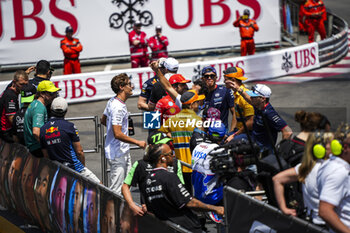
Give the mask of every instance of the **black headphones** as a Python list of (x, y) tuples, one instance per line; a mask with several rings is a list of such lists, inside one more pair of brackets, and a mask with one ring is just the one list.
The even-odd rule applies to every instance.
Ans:
[(313, 156), (318, 159), (323, 159), (325, 157), (326, 153), (326, 151), (324, 139), (324, 132), (322, 131), (316, 131), (315, 134), (315, 144), (313, 146), (312, 153), (313, 151)]

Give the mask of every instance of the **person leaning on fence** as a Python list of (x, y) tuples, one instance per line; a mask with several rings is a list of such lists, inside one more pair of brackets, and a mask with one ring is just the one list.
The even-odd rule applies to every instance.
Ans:
[(239, 27), (240, 34), (241, 38), (241, 56), (251, 55), (255, 54), (254, 32), (259, 30), (259, 28), (255, 20), (249, 19), (250, 13), (249, 9), (245, 9), (243, 13), (243, 15), (236, 19), (237, 20), (233, 23), (234, 27)]
[[(147, 160), (147, 151), (155, 145), (162, 144), (168, 144), (173, 151), (173, 146), (172, 139), (170, 138), (164, 133), (157, 131), (153, 131), (148, 137), (148, 147), (145, 153), (144, 158), (135, 162), (132, 167), (124, 181), (122, 188), (122, 193), (125, 200), (134, 214), (141, 216), (145, 214), (147, 210), (145, 203), (145, 197), (143, 196), (145, 188), (147, 175), (151, 172), (153, 168), (151, 164)], [(182, 184), (184, 184), (180, 161), (175, 158), (173, 164), (168, 166), (168, 172), (174, 172), (178, 176)], [(139, 206), (134, 203), (130, 190), (130, 186), (135, 186), (138, 185), (140, 192), (140, 200), (142, 207)]]
[(350, 130), (349, 125), (345, 124), (340, 126), (335, 134), (335, 138), (331, 143), (331, 149), (332, 155), (319, 169), (317, 176), (317, 187), (319, 191), (319, 215), (333, 231), (330, 232), (350, 232), (350, 215), (349, 211), (350, 207), (350, 182), (349, 178), (350, 170)]
[(109, 100), (104, 111), (100, 122), (107, 127), (107, 134), (105, 142), (105, 155), (110, 166), (110, 188), (117, 193), (121, 195), (121, 187), (125, 178), (131, 167), (130, 147), (129, 144), (134, 144), (144, 149), (146, 146), (146, 142), (137, 140), (128, 136), (128, 116), (129, 116), (126, 104), (127, 99), (132, 95), (133, 86), (127, 74), (123, 73), (115, 76), (111, 81), (111, 88), (116, 95)]
[[(174, 116), (170, 117), (162, 126), (159, 131), (167, 133), (173, 140), (175, 151), (176, 158), (188, 164), (191, 164), (191, 160), (190, 141), (194, 128), (197, 126), (197, 122), (202, 123), (200, 117), (195, 113), (198, 109), (199, 101), (204, 99), (206, 97), (203, 95), (198, 95), (194, 90), (190, 90), (181, 95), (182, 109), (179, 113)], [(186, 189), (191, 193), (192, 189), (191, 180), (191, 175), (192, 171), (190, 168), (183, 166), (182, 170)]]
[(202, 232), (200, 223), (196, 215), (190, 210), (192, 209), (199, 211), (213, 211), (217, 214), (222, 215), (224, 214), (224, 207), (205, 204), (195, 198), (191, 197), (190, 193), (186, 189), (182, 184), (176, 174), (168, 171), (167, 167), (173, 164), (173, 152), (167, 144), (159, 144), (161, 145), (156, 145), (149, 150), (147, 158), (154, 168), (146, 179), (145, 195), (146, 199), (147, 210), (155, 214), (160, 220), (169, 220), (179, 225), (192, 232)]
[(258, 144), (262, 151), (267, 150), (273, 152), (276, 143), (277, 137), (278, 132), (282, 132), (282, 139), (289, 139), (294, 131), (290, 128), (287, 124), (279, 115), (272, 106), (270, 102), (271, 90), (268, 86), (261, 84), (257, 84), (253, 87), (251, 91), (245, 91), (241, 88), (236, 83), (229, 80), (225, 80), (225, 84), (233, 90), (238, 92), (247, 102), (253, 105), (255, 113), (254, 117), (252, 135), (253, 140)]
[(287, 215), (298, 216), (297, 209), (292, 208), (291, 203), (287, 203), (285, 197), (285, 186), (290, 183), (299, 181), (302, 185), (302, 191), (304, 206), (307, 209), (306, 214), (308, 218), (311, 218), (312, 222), (317, 225), (325, 226), (325, 222), (318, 216), (319, 201), (318, 197), (317, 180), (317, 174), (320, 167), (325, 160), (328, 159), (331, 152), (330, 148), (330, 144), (333, 138), (333, 133), (326, 133), (322, 131), (318, 131), (315, 133), (310, 133), (305, 146), (305, 151), (303, 155), (301, 163), (297, 164), (296, 166), (283, 171), (274, 176), (273, 179), (275, 196), (279, 207), (282, 212)]
[(151, 61), (159, 60), (158, 59), (163, 57), (167, 59), (168, 55), (167, 47), (169, 44), (168, 38), (166, 36), (162, 35), (162, 27), (161, 25), (157, 25), (155, 29), (156, 33), (155, 35), (150, 38), (149, 37), (148, 44), (152, 51), (152, 54)]
[[(153, 111), (158, 100), (162, 98), (162, 97), (166, 95), (165, 91), (158, 85), (159, 79), (158, 75), (156, 74), (155, 76), (143, 83), (140, 95), (138, 101), (137, 105), (140, 110), (146, 110)], [(170, 59), (160, 59), (162, 60), (162, 64), (159, 68), (162, 74), (168, 77), (168, 79), (169, 79), (171, 75), (176, 74), (179, 67), (179, 64), (177, 60), (173, 58), (168, 58)], [(155, 92), (153, 92), (153, 89), (155, 89)]]
[(0, 112), (1, 116), (0, 127), (1, 125), (0, 133), (0, 137), (7, 142), (13, 143), (13, 129), (14, 117), (19, 108), (18, 97), (20, 93), (24, 86), (28, 84), (28, 76), (26, 72), (22, 70), (17, 70), (15, 74), (11, 83), (3, 92), (0, 97)]
[(51, 107), (51, 116), (47, 123), (44, 124), (40, 129), (40, 142), (42, 150), (44, 157), (50, 158), (52, 160), (57, 161), (68, 167), (80, 173), (81, 175), (98, 183), (100, 183), (100, 181), (95, 174), (92, 173), (85, 165), (85, 158), (82, 146), (80, 142), (79, 133), (77, 129), (74, 124), (64, 119), (65, 116), (68, 110), (68, 105), (66, 100), (62, 97), (58, 97), (53, 100)]
[(45, 80), (40, 82), (37, 88), (37, 92), (35, 96), (35, 100), (30, 104), (25, 114), (24, 121), (24, 137), (26, 146), (29, 150), (31, 154), (37, 157), (42, 157), (44, 156), (41, 149), (40, 142), (40, 128), (47, 122), (48, 118), (48, 113), (46, 107), (51, 104), (54, 98), (56, 98), (58, 93), (61, 89), (56, 87), (51, 81)]
[(33, 102), (34, 98), (35, 95), (37, 91), (35, 87), (31, 84), (26, 84), (23, 88), (21, 92), (20, 103), (21, 101), (22, 106), (16, 113), (14, 117), (13, 128), (13, 140), (18, 143), (25, 145), (24, 136), (24, 119), (25, 113), (27, 109), (31, 102)]
[[(239, 135), (243, 133), (250, 133), (245, 131), (243, 124), (243, 120), (246, 125), (248, 130), (251, 131), (253, 126), (254, 110), (253, 106), (246, 101), (236, 90), (234, 93), (234, 102), (236, 107), (235, 110), (236, 119), (237, 121), (235, 129), (229, 133), (230, 136), (225, 140), (228, 142), (235, 138), (239, 138), (238, 134)], [(236, 83), (238, 85), (245, 91), (249, 91), (242, 82), (248, 80), (244, 75), (244, 70), (239, 67), (230, 67), (223, 71), (225, 80), (229, 80)], [(237, 109), (240, 108), (240, 111)], [(242, 117), (240, 114), (241, 111)]]

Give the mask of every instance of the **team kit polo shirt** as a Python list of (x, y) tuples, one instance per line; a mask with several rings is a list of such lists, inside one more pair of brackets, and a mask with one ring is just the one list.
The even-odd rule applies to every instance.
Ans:
[(1, 122), (1, 132), (7, 131), (11, 129), (12, 125), (8, 119), (8, 116), (15, 115), (15, 114), (19, 107), (18, 100), (18, 94), (13, 90), (9, 88), (7, 88), (2, 94), (0, 98), (0, 102)]
[(205, 102), (205, 107), (212, 107), (216, 108), (221, 111), (219, 112), (221, 113), (220, 118), (221, 120), (225, 125), (228, 130), (228, 119), (230, 108), (234, 107), (234, 95), (232, 91), (232, 90), (226, 88), (226, 87), (217, 85), (215, 89), (207, 95), (204, 104)]
[(79, 142), (80, 140), (78, 131), (74, 124), (65, 120), (62, 118), (56, 118), (52, 117), (46, 124), (41, 127), (40, 132), (40, 142), (43, 148), (47, 149), (50, 159), (57, 161), (68, 166), (78, 172), (80, 172), (84, 169), (84, 165), (79, 160), (73, 146), (73, 142)]
[(123, 134), (128, 135), (128, 113), (126, 105), (123, 101), (116, 97), (112, 97), (108, 102), (103, 114), (108, 118), (106, 123), (107, 129), (107, 134), (105, 144), (105, 155), (107, 159), (113, 160), (122, 156), (129, 153), (129, 143), (122, 142), (114, 137), (113, 129), (113, 125), (118, 125), (122, 126), (121, 130)]
[(153, 78), (147, 80), (147, 81), (143, 83), (141, 91), (140, 96), (146, 98), (147, 104), (150, 99), (152, 90), (154, 88), (154, 84), (158, 82), (158, 78), (159, 77), (156, 76), (152, 77)]
[[(253, 131), (252, 133), (253, 137), (260, 147), (271, 149), (276, 142), (277, 138), (278, 132), (284, 129), (287, 125), (287, 124), (279, 115), (274, 109), (270, 103), (267, 103), (265, 106), (263, 110), (254, 109), (255, 113), (253, 124)], [(273, 140), (273, 145), (271, 144), (267, 129), (264, 125), (263, 117), (265, 117), (266, 121), (268, 124)]]
[(48, 120), (48, 116), (46, 108), (43, 103), (42, 103), (38, 100), (34, 100), (29, 106), (25, 114), (24, 121), (24, 135), (25, 143), (29, 150), (29, 151), (33, 151), (41, 148), (40, 143), (34, 138), (32, 130), (34, 126), (35, 127), (41, 128), (47, 121)]
[(183, 185), (175, 174), (169, 172), (164, 168), (155, 168), (148, 176), (146, 182), (145, 190), (146, 204), (148, 209), (157, 216), (160, 220), (169, 220), (184, 227), (192, 232), (202, 232), (201, 227), (199, 221), (197, 217), (186, 205), (192, 198), (190, 194)]

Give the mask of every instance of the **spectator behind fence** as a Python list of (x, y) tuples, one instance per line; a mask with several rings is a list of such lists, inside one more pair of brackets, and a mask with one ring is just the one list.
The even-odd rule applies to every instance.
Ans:
[(1, 115), (0, 126), (1, 126), (0, 133), (0, 137), (7, 142), (13, 142), (13, 130), (12, 130), (14, 119), (15, 113), (19, 110), (18, 96), (24, 86), (28, 84), (28, 76), (26, 72), (22, 70), (17, 70), (15, 74), (11, 83), (0, 96), (0, 111)]
[[(225, 125), (226, 129), (229, 129), (228, 133), (229, 132), (233, 131), (236, 126), (235, 105), (234, 100), (234, 96), (233, 91), (229, 89), (224, 86), (220, 86), (216, 84), (217, 77), (217, 73), (215, 68), (211, 66), (208, 66), (203, 68), (201, 72), (203, 81), (205, 81), (209, 91), (204, 102), (205, 107), (213, 107), (219, 109), (221, 114), (220, 118)], [(230, 128), (228, 122), (229, 113), (231, 111), (232, 117)]]
[(149, 65), (149, 61), (148, 46), (147, 42), (146, 33), (142, 31), (141, 30), (142, 23), (138, 20), (134, 22), (133, 26), (133, 30), (128, 34), (130, 50), (131, 62), (131, 68), (146, 67)]
[[(234, 97), (236, 121), (236, 126), (234, 130), (230, 132), (230, 136), (225, 140), (228, 142), (232, 140), (232, 139), (236, 137), (236, 139), (240, 137), (239, 135), (244, 133), (246, 134), (251, 132), (245, 132), (245, 129), (243, 125), (243, 121), (246, 124), (248, 131), (251, 131), (253, 126), (254, 110), (253, 106), (246, 101), (237, 91), (234, 91)], [(236, 83), (237, 85), (245, 91), (249, 91), (245, 86), (242, 81), (246, 81), (248, 79), (242, 75), (244, 75), (244, 70), (239, 67), (230, 67), (223, 71), (225, 80), (229, 80)], [(244, 115), (240, 116), (240, 111)]]
[(34, 97), (37, 91), (35, 87), (31, 84), (26, 84), (23, 88), (21, 92), (21, 96), (20, 101), (22, 105), (22, 106), (16, 113), (14, 117), (13, 132), (13, 140), (18, 143), (25, 145), (24, 136), (24, 119), (25, 113), (30, 103), (34, 101)]
[(331, 151), (333, 156), (320, 167), (317, 176), (317, 187), (319, 191), (319, 199), (320, 203), (319, 208), (319, 215), (333, 231), (331, 232), (350, 232), (350, 182), (349, 178), (350, 170), (350, 127), (346, 124), (342, 124), (335, 134), (335, 138), (331, 143)]
[(64, 61), (63, 72), (66, 76), (66, 74), (70, 74), (81, 73), (81, 68), (79, 58), (80, 52), (81, 52), (83, 48), (78, 38), (73, 38), (74, 29), (70, 26), (67, 26), (65, 30), (66, 35), (64, 39), (62, 39), (60, 43), (60, 47), (62, 50), (64, 57)]
[(82, 146), (80, 142), (79, 133), (77, 129), (74, 124), (64, 119), (65, 116), (68, 110), (68, 105), (66, 100), (62, 97), (58, 97), (53, 100), (51, 107), (51, 117), (48, 122), (43, 125), (40, 130), (40, 142), (43, 154), (46, 157), (59, 162), (66, 166), (71, 168), (78, 172), (85, 177), (94, 181), (100, 183), (100, 181), (95, 174), (92, 173), (85, 165), (85, 158)]
[(280, 209), (284, 214), (289, 215), (296, 216), (299, 214), (296, 209), (291, 208), (290, 203), (287, 203), (284, 195), (285, 185), (290, 183), (299, 181), (302, 185), (302, 190), (304, 206), (307, 210), (307, 216), (311, 219), (314, 224), (324, 226), (325, 222), (318, 216), (318, 210), (319, 204), (317, 184), (317, 174), (319, 169), (322, 164), (329, 156), (331, 152), (330, 148), (330, 144), (333, 138), (333, 133), (325, 133), (319, 130), (318, 132), (309, 134), (305, 147), (305, 151), (302, 158), (302, 162), (293, 167), (279, 173), (273, 177), (274, 189), (277, 202)]
[(150, 38), (149, 37), (148, 44), (152, 51), (151, 61), (155, 61), (162, 57), (167, 58), (168, 56), (167, 46), (169, 45), (168, 39), (166, 36), (162, 35), (162, 27), (161, 25), (157, 25), (155, 29), (156, 33), (155, 35)]
[(326, 32), (325, 28), (324, 21), (327, 20), (327, 14), (326, 9), (322, 0), (308, 0), (303, 6), (303, 15), (305, 15), (305, 24), (308, 34), (308, 39), (309, 43), (310, 43), (314, 42), (314, 38), (315, 30), (317, 30), (320, 35), (322, 40), (326, 38)]
[(29, 150), (31, 154), (37, 157), (42, 157), (44, 156), (41, 150), (40, 141), (40, 128), (46, 123), (48, 119), (48, 115), (46, 107), (52, 103), (53, 99), (57, 97), (57, 92), (62, 89), (56, 87), (51, 81), (45, 80), (38, 84), (37, 92), (35, 96), (35, 100), (30, 104), (25, 114), (24, 121), (24, 137), (26, 146)]
[(46, 80), (46, 81), (50, 80), (51, 77), (54, 70), (51, 66), (49, 62), (45, 60), (41, 60), (36, 64), (35, 69), (35, 71), (34, 78), (28, 81), (37, 88), (40, 82)]
[(263, 84), (257, 84), (253, 87), (251, 91), (245, 91), (241, 88), (235, 83), (229, 80), (225, 80), (225, 84), (233, 90), (238, 92), (249, 103), (253, 105), (255, 113), (254, 117), (253, 126), (252, 137), (262, 150), (270, 150), (272, 153), (275, 146), (278, 132), (282, 131), (282, 139), (289, 139), (293, 133), (291, 128), (287, 124), (278, 114), (272, 106), (270, 102), (271, 90), (269, 87)]
[(110, 188), (117, 193), (121, 195), (121, 187), (126, 176), (131, 168), (131, 161), (129, 143), (134, 144), (144, 149), (146, 146), (146, 142), (137, 140), (128, 136), (128, 111), (125, 103), (132, 94), (133, 86), (128, 76), (124, 73), (117, 75), (111, 80), (111, 88), (116, 95), (109, 100), (104, 111), (100, 122), (107, 127), (107, 134), (105, 144), (105, 155), (110, 167)]
[[(160, 131), (167, 133), (173, 140), (175, 151), (176, 158), (188, 164), (191, 164), (190, 140), (193, 131), (197, 124), (197, 122), (201, 121), (201, 118), (195, 113), (199, 105), (199, 101), (205, 99), (204, 95), (198, 95), (195, 90), (190, 90), (181, 95), (182, 109), (177, 115), (171, 117), (164, 123), (160, 129)], [(191, 177), (192, 169), (183, 166), (183, 175), (186, 189), (191, 193), (192, 189), (191, 181)]]
[[(138, 101), (137, 105), (140, 110), (146, 110), (153, 111), (158, 100), (165, 96), (166, 94), (159, 84), (159, 76), (156, 74), (155, 76), (143, 83), (140, 95)], [(169, 79), (171, 75), (176, 74), (179, 66), (179, 64), (177, 60), (173, 58), (165, 59), (163, 57), (161, 67), (159, 67), (162, 74), (168, 77), (168, 79)], [(155, 92), (153, 92), (153, 89), (155, 89)], [(152, 100), (150, 103), (151, 98), (152, 96)]]
[(145, 193), (147, 209), (156, 215), (160, 220), (169, 220), (183, 227), (192, 232), (202, 232), (199, 220), (195, 214), (189, 209), (192, 208), (198, 211), (213, 211), (220, 215), (224, 215), (224, 207), (205, 204), (196, 199), (191, 197), (191, 196), (175, 174), (167, 171), (167, 167), (173, 164), (173, 152), (167, 144), (159, 144), (161, 145), (156, 145), (149, 150), (147, 158), (154, 168), (147, 178)]
[(255, 20), (249, 19), (250, 13), (249, 9), (245, 9), (243, 13), (243, 15), (236, 19), (237, 20), (233, 23), (234, 27), (238, 27), (240, 32), (241, 40), (241, 56), (251, 55), (255, 55), (255, 50), (254, 33), (259, 30), (259, 28)]
[[(151, 164), (147, 160), (147, 151), (155, 145), (162, 144), (168, 144), (171, 149), (173, 149), (172, 139), (170, 138), (164, 133), (158, 131), (154, 131), (148, 136), (147, 143), (148, 141), (148, 146), (147, 150), (143, 159), (137, 161), (133, 164), (132, 168), (125, 179), (122, 188), (122, 193), (126, 202), (127, 202), (130, 208), (134, 214), (142, 216), (146, 213), (145, 197), (143, 196), (145, 188), (147, 175), (151, 172), (153, 168)], [(168, 166), (168, 171), (173, 172), (178, 176), (182, 184), (184, 184), (183, 176), (181, 168), (181, 162), (174, 157), (174, 163)], [(130, 186), (138, 186), (140, 191), (140, 203), (142, 204), (142, 208), (134, 203), (130, 190)]]

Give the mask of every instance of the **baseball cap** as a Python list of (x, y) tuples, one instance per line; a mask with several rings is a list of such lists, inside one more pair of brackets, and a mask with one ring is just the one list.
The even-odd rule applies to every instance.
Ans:
[(165, 133), (157, 131), (154, 131), (150, 133), (147, 139), (147, 141), (149, 145), (156, 144), (165, 144), (172, 140), (171, 138), (167, 137), (167, 135)]
[(186, 80), (181, 74), (175, 74), (171, 76), (169, 80), (170, 84), (173, 84), (171, 85), (178, 83), (187, 83), (191, 82), (190, 80)]
[(244, 70), (242, 68), (238, 67), (230, 67), (228, 68), (227, 69), (223, 71), (224, 75), (224, 76), (233, 78), (238, 79), (244, 81), (248, 79), (249, 78), (243, 77), (244, 73)]
[(33, 85), (29, 83), (30, 84), (25, 85), (22, 89), (20, 95), (21, 93), (21, 103), (31, 103), (34, 99), (34, 97), (37, 91), (34, 85)]
[(206, 108), (203, 112), (203, 115), (201, 116), (207, 120), (220, 120), (220, 116), (221, 116), (220, 110), (216, 109), (218, 108), (211, 107), (210, 108)]
[(70, 32), (73, 33), (74, 31), (72, 27), (71, 26), (67, 26), (65, 30), (66, 33)]
[(156, 28), (156, 30), (162, 30), (162, 26), (161, 25), (157, 25)]
[(210, 66), (207, 66), (203, 68), (201, 72), (202, 76), (203, 76), (207, 73), (213, 72), (214, 74), (215, 72), (215, 76), (217, 74), (216, 69), (214, 67)]
[(68, 107), (67, 101), (62, 97), (56, 97), (52, 102), (51, 106), (51, 110), (57, 112), (66, 112)]
[(246, 93), (250, 96), (253, 97), (257, 97), (261, 96), (262, 97), (269, 98), (271, 95), (271, 89), (267, 86), (263, 84), (255, 84), (257, 85), (253, 86), (251, 91), (247, 91)]
[(249, 17), (250, 13), (249, 9), (245, 9), (243, 12), (243, 15), (248, 15)]
[(165, 59), (162, 63), (161, 61), (161, 66), (165, 67), (168, 70), (172, 72), (177, 72), (177, 71), (179, 67), (179, 63), (176, 59), (172, 58), (169, 58)]
[(217, 138), (221, 138), (225, 136), (226, 134), (226, 129), (225, 125), (221, 122), (218, 124), (211, 124), (208, 130), (209, 134), (209, 135), (213, 136)]
[(137, 19), (134, 23), (134, 26), (141, 26), (142, 25), (140, 21), (138, 20)]
[(56, 92), (61, 90), (61, 89), (56, 87), (51, 81), (45, 80), (43, 81), (41, 81), (38, 86), (37, 89), (38, 92), (45, 92), (43, 91), (50, 92)]
[(198, 95), (196, 91), (194, 90), (190, 90), (186, 91), (183, 95), (182, 93), (180, 100), (184, 105), (191, 104), (191, 103), (205, 99), (205, 96), (203, 95)]
[(51, 67), (50, 62), (49, 62), (45, 60), (41, 60), (37, 62), (36, 67), (36, 73), (39, 74), (46, 74), (49, 70), (53, 71), (55, 70)]

